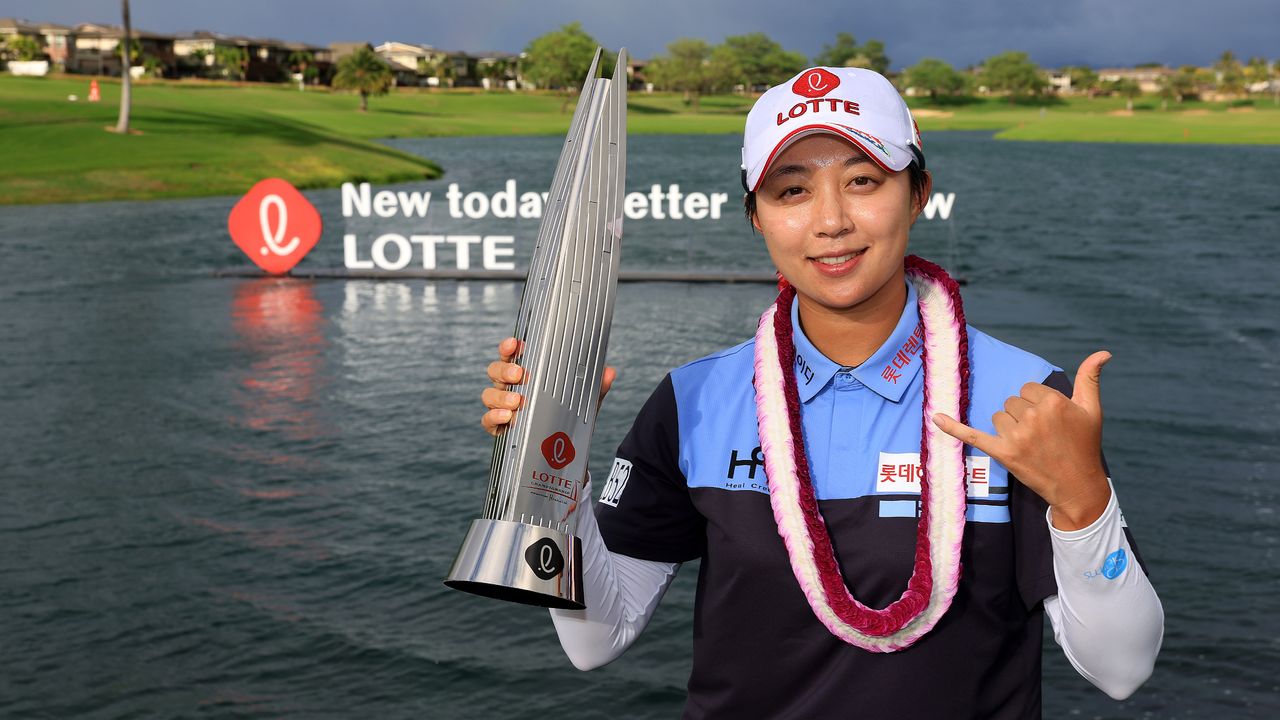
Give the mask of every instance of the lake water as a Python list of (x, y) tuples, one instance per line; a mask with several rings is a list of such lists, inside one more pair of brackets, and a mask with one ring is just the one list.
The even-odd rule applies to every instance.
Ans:
[[(490, 446), (478, 423), (484, 366), (512, 327), (520, 283), (219, 278), (214, 273), (249, 265), (224, 231), (233, 198), (0, 209), (0, 539), (0, 717), (669, 718), (679, 715), (689, 666), (696, 567), (684, 568), (640, 641), (616, 663), (587, 675), (570, 668), (544, 611), (462, 595), (440, 585), (468, 524), (481, 510)], [(962, 275), (969, 322), (1070, 370), (1100, 346), (1116, 355), (1104, 372), (1105, 447), (1122, 503), (1166, 608), (1165, 644), (1154, 676), (1130, 701), (1112, 702), (1074, 672), (1048, 637), (1044, 688), (1046, 717), (1275, 717), (1280, 710), (1280, 600), (1277, 596), (1280, 490), (1280, 200), (1275, 193), (1280, 148), (1009, 143), (978, 133), (934, 133), (925, 139), (938, 191), (956, 193), (951, 219), (920, 222), (912, 249)], [(591, 453), (592, 467), (604, 468), (640, 405), (667, 369), (748, 337), (772, 293), (768, 286), (651, 284), (621, 285), (609, 352), (622, 375), (603, 409)], [(768, 270), (762, 244), (731, 205), (723, 219), (628, 221), (622, 266), (633, 269)], [(395, 189), (497, 192), (508, 177), (530, 190), (546, 189), (560, 142), (557, 138), (392, 140), (398, 147), (440, 160), (447, 177)], [(738, 193), (736, 137), (631, 137), (629, 187), (679, 183), (684, 191)], [(304, 267), (340, 267), (343, 232), (368, 240), (380, 232), (510, 234), (523, 268), (536, 230), (535, 220), (454, 220), (438, 205), (425, 219), (343, 218), (338, 190), (307, 192), (329, 227)]]

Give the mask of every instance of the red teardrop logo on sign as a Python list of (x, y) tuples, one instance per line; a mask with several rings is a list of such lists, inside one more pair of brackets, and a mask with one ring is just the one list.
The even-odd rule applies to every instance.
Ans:
[(272, 274), (284, 274), (296, 265), (318, 242), (322, 229), (322, 220), (316, 208), (287, 181), (277, 178), (269, 178), (259, 182), (234, 206), (228, 218), (228, 230), (235, 243), (261, 269)]
[(542, 453), (550, 466), (556, 470), (560, 470), (573, 461), (576, 452), (568, 435), (563, 432), (557, 432), (544, 440), (541, 446)]
[(793, 92), (799, 95), (810, 98), (821, 98), (840, 85), (840, 78), (831, 72), (821, 68), (815, 68), (806, 71), (793, 83), (792, 88)]

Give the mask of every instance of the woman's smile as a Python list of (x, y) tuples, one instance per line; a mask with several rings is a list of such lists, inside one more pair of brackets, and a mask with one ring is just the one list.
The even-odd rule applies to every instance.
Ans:
[(839, 277), (853, 270), (865, 253), (867, 248), (863, 248), (858, 250), (836, 255), (830, 255), (811, 257), (810, 260), (817, 264), (817, 270), (831, 277)]

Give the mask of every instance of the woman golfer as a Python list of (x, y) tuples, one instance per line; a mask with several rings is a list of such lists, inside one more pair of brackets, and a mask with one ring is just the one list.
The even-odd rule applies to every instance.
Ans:
[[(966, 325), (959, 289), (940, 267), (907, 254), (909, 232), (932, 190), (920, 136), (907, 106), (886, 78), (862, 68), (812, 68), (763, 94), (748, 115), (742, 149), (746, 210), (781, 276), (779, 297), (763, 312), (755, 338), (674, 369), (660, 382), (622, 443), (598, 501), (579, 510), (588, 610), (551, 612), (562, 646), (577, 668), (595, 668), (619, 656), (642, 631), (681, 563), (701, 557), (686, 718), (1039, 718), (1043, 617), (1048, 614), (1058, 643), (1079, 672), (1113, 698), (1128, 697), (1149, 675), (1162, 640), (1163, 611), (1126, 528), (1102, 457), (1099, 379), (1106, 351), (1084, 358), (1072, 383), (1059, 367)], [(515, 339), (507, 339), (490, 368), (483, 427), (497, 434), (519, 405)]]

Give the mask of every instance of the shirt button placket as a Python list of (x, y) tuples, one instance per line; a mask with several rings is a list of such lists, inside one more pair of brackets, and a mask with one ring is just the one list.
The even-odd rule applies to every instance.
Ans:
[(833, 405), (833, 438), (827, 469), (835, 475), (827, 474), (833, 482), (832, 489), (838, 493), (836, 497), (852, 497), (856, 492), (853, 475), (861, 464), (856, 456), (862, 431), (861, 422), (861, 401), (865, 387), (846, 370), (835, 374)]

